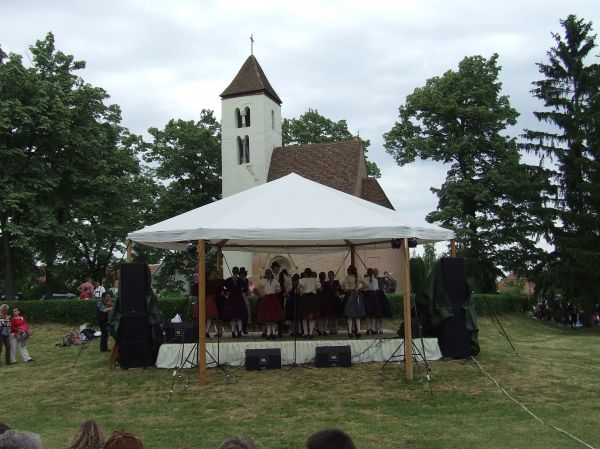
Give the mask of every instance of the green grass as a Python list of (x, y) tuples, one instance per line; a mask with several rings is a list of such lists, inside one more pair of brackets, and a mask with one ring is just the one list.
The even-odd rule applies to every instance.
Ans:
[[(252, 437), (260, 448), (303, 448), (307, 437), (316, 430), (336, 426), (350, 433), (359, 449), (413, 448), (575, 448), (583, 446), (538, 422), (499, 391), (470, 360), (432, 362), (431, 398), (427, 382), (405, 382), (403, 366), (392, 364), (379, 376), (380, 364), (355, 365), (350, 369), (305, 369), (248, 372), (239, 368), (230, 369), (236, 383), (226, 383), (221, 370), (209, 369), (209, 386), (198, 386), (196, 370), (191, 372), (190, 388), (186, 390), (188, 371), (176, 381), (171, 401), (169, 397), (173, 376), (171, 370), (109, 370), (106, 354), (101, 354), (96, 340), (84, 351), (74, 367), (79, 348), (54, 347), (71, 328), (58, 324), (34, 325), (29, 349), (35, 363), (0, 367), (0, 383), (6, 395), (1, 420), (15, 428), (41, 433), (46, 449), (66, 448), (82, 420), (97, 419), (108, 435), (112, 430), (125, 429), (140, 436), (146, 448), (216, 448), (225, 437), (237, 434)], [(487, 318), (480, 319), (481, 364), (515, 397), (546, 422), (572, 433), (596, 448), (600, 448), (600, 389), (598, 385), (599, 330), (570, 330), (513, 315), (504, 315), (501, 321), (516, 348), (516, 354)]]

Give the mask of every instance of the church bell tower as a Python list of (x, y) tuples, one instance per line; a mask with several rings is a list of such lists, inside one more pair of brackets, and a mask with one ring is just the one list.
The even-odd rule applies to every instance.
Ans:
[(244, 63), (234, 79), (221, 95), (222, 101), (221, 131), (222, 135), (222, 196), (226, 197), (259, 185), (266, 183), (273, 149), (282, 145), (281, 118), (281, 100), (271, 85), (254, 55), (250, 55)]

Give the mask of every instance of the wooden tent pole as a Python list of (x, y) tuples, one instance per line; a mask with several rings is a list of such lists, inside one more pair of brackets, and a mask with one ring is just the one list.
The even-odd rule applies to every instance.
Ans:
[(207, 385), (206, 352), (206, 325), (205, 294), (206, 290), (205, 249), (205, 244), (204, 240), (198, 240), (197, 243), (198, 267), (198, 307), (199, 333), (198, 356), (199, 378), (200, 385)]
[(350, 249), (350, 254), (351, 258), (350, 262), (355, 268), (356, 266), (356, 262), (355, 258), (356, 258), (355, 250), (354, 246), (351, 246)]
[(410, 257), (409, 253), (408, 238), (403, 239), (402, 251), (404, 263), (403, 269), (404, 273), (404, 291), (403, 295), (404, 321), (404, 352), (406, 372), (406, 380), (413, 381), (413, 367), (412, 344), (411, 307), (410, 294), (411, 290), (410, 273)]
[(127, 244), (126, 257), (127, 264), (132, 262), (132, 242), (130, 239)]
[(455, 239), (451, 239), (450, 242), (451, 257), (457, 257), (456, 243)]

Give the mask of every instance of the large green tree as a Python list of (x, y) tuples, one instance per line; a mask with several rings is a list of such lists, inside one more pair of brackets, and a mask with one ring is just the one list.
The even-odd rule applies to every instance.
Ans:
[[(302, 114), (299, 118), (283, 119), (282, 128), (282, 140), (284, 146), (291, 145), (302, 145), (329, 142), (353, 140), (362, 140), (366, 158), (367, 149), (370, 144), (370, 140), (363, 140), (357, 135), (353, 135), (348, 129), (347, 120), (340, 120), (336, 122), (323, 116), (316, 110), (309, 109), (306, 113)], [(376, 163), (366, 160), (368, 175), (379, 179), (381, 173)]]
[(5, 265), (4, 280), (9, 297), (15, 290), (14, 255), (17, 250), (28, 252), (45, 267), (46, 293), (51, 293), (56, 264), (74, 266), (73, 276), (82, 271), (99, 279), (104, 276), (109, 261), (128, 231), (140, 221), (147, 184), (141, 180), (139, 163), (129, 142), (130, 136), (120, 125), (120, 112), (118, 106), (104, 104), (108, 96), (104, 90), (86, 83), (76, 72), (85, 67), (85, 63), (55, 49), (54, 36), (50, 33), (29, 48), (32, 55), (31, 67), (25, 67), (19, 55), (0, 53), (0, 149), (2, 153), (0, 219)]
[(552, 33), (555, 44), (548, 52), (548, 61), (537, 64), (543, 78), (533, 83), (533, 95), (544, 103), (544, 109), (534, 113), (538, 120), (551, 126), (540, 130), (526, 130), (524, 135), (528, 140), (525, 148), (551, 161), (553, 179), (557, 188), (556, 195), (549, 198), (558, 218), (551, 231), (551, 241), (555, 248), (545, 269), (546, 288), (560, 291), (568, 298), (590, 309), (598, 300), (600, 253), (600, 71), (596, 41), (596, 35), (592, 34), (592, 23), (571, 15), (560, 21), (563, 33)]
[[(153, 141), (144, 144), (145, 158), (152, 168), (155, 177), (160, 181), (159, 196), (151, 221), (157, 222), (220, 199), (221, 195), (221, 142), (220, 125), (211, 110), (201, 110), (199, 121), (170, 120), (163, 129), (149, 128)], [(180, 289), (181, 285), (177, 282), (175, 274), (179, 272), (190, 275), (195, 269), (195, 262), (184, 252), (149, 251), (136, 246), (136, 260), (155, 262), (161, 261), (162, 266), (156, 281), (159, 289), (175, 291)]]
[(533, 212), (538, 206), (538, 193), (544, 180), (536, 167), (529, 167), (522, 164), (515, 139), (503, 134), (507, 127), (516, 123), (518, 112), (510, 105), (508, 97), (501, 94), (501, 84), (498, 80), (500, 68), (497, 63), (498, 56), (494, 55), (488, 59), (478, 56), (466, 57), (460, 63), (457, 71), (449, 70), (442, 76), (429, 79), (424, 86), (416, 89), (399, 109), (399, 120), (389, 132), (384, 135), (386, 148), (400, 166), (411, 163), (417, 159), (432, 160), (449, 164), (447, 175), (441, 188), (430, 188), (438, 197), (437, 210), (428, 214), (426, 218), (429, 223), (438, 223), (456, 233), (459, 253), (467, 259), (467, 273), (477, 291), (495, 291), (495, 278), (501, 274), (500, 267), (514, 270), (526, 264), (524, 259), (537, 252), (534, 241), (540, 230), (541, 222)]

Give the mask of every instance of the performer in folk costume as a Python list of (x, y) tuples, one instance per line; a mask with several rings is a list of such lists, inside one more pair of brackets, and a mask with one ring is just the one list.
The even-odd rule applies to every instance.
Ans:
[[(347, 317), (348, 334), (349, 338), (353, 338), (353, 330), (357, 338), (361, 338), (360, 325), (360, 319), (365, 316), (365, 312), (364, 301), (362, 296), (363, 282), (358, 277), (357, 271), (355, 265), (350, 265), (347, 270), (347, 276), (343, 283), (343, 288), (346, 293), (344, 309), (344, 316)], [(353, 323), (355, 326), (353, 329)]]
[(299, 280), (298, 289), (301, 295), (300, 306), (303, 322), (304, 337), (312, 339), (316, 321), (318, 317), (319, 307), (317, 295), (317, 292), (321, 287), (320, 283), (309, 267), (304, 270), (304, 277)]
[(292, 337), (302, 335), (301, 326), (300, 297), (298, 290), (298, 286), (300, 278), (298, 274), (294, 274), (291, 279), (291, 286), (288, 292), (287, 300), (285, 305), (286, 313), (286, 318), (291, 322), (291, 331), (290, 333)]
[[(205, 309), (206, 331), (206, 337), (210, 339), (210, 326), (214, 323), (216, 333), (222, 335), (222, 327), (219, 321), (219, 311), (217, 305), (216, 298), (222, 290), (223, 286), (223, 280), (218, 278), (218, 273), (215, 271), (211, 271), (205, 285)], [(191, 296), (196, 298), (197, 300), (192, 313), (193, 318), (198, 319), (199, 313), (199, 285), (197, 277), (197, 274), (194, 275), (194, 280), (191, 286)]]
[[(285, 301), (288, 294), (289, 289), (291, 286), (291, 281), (288, 274), (286, 270), (281, 270), (280, 264), (275, 260), (271, 265), (271, 271), (273, 272), (273, 276), (274, 280), (278, 282), (280, 286), (280, 291), (278, 295), (281, 306), (285, 309)], [(280, 339), (283, 335), (283, 328), (285, 323), (283, 321), (278, 324), (278, 329), (277, 334)]]
[(378, 286), (378, 280), (374, 275), (374, 271), (372, 268), (368, 268), (366, 274), (363, 279), (364, 288), (363, 293), (365, 312), (367, 324), (367, 328), (366, 335), (376, 335), (377, 331), (376, 322), (377, 318), (383, 316), (383, 310), (377, 294)]
[(382, 312), (382, 316), (376, 317), (376, 322), (375, 329), (378, 334), (383, 334), (383, 317), (392, 317), (391, 307), (385, 291), (383, 278), (379, 276), (379, 271), (376, 267), (373, 270), (373, 276), (377, 279), (378, 283), (377, 296)]
[(267, 269), (263, 278), (258, 281), (258, 293), (261, 298), (258, 305), (257, 318), (257, 322), (267, 325), (267, 338), (272, 340), (276, 338), (275, 334), (278, 323), (285, 319), (285, 313), (279, 299), (280, 285), (273, 277), (273, 272), (269, 269)]
[(250, 284), (247, 278), (248, 273), (245, 267), (239, 267), (239, 277), (242, 284), (242, 295), (246, 306), (247, 312), (246, 318), (242, 320), (242, 331), (244, 335), (248, 334), (247, 326), (249, 321), (251, 323), (251, 308), (249, 298), (252, 293), (250, 290)]
[(239, 276), (239, 267), (233, 267), (232, 272), (232, 276), (225, 281), (224, 290), (223, 289), (226, 299), (223, 314), (223, 319), (231, 323), (232, 337), (242, 338), (242, 320), (247, 319), (248, 313), (245, 301), (243, 295), (243, 290), (244, 286)]
[(336, 308), (331, 282), (327, 281), (325, 272), (319, 272), (319, 282), (322, 288), (317, 294), (319, 302), (319, 316), (318, 329), (319, 335), (327, 335), (327, 330), (331, 321), (335, 323), (336, 315)]

